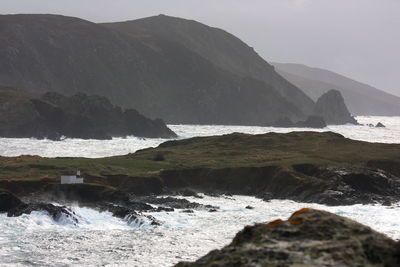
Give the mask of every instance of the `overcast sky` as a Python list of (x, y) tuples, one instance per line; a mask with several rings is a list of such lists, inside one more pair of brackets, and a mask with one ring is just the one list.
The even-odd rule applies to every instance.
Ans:
[(21, 13), (50, 13), (74, 16), (96, 22), (105, 22), (135, 19), (148, 16), (163, 14), (197, 20), (206, 24), (224, 29), (236, 35), (251, 46), (268, 61), (301, 63), (315, 67), (326, 68), (400, 96), (400, 0), (141, 0), (0, 0), (0, 14)]

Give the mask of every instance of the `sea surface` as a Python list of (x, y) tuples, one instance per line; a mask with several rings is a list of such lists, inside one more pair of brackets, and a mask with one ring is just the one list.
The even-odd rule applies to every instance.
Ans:
[[(111, 140), (97, 140), (67, 139), (62, 141), (40, 140), (32, 138), (0, 138), (0, 156), (38, 155), (45, 157), (81, 157), (94, 158), (121, 155), (132, 153), (140, 149), (151, 147), (155, 147), (169, 139), (140, 138), (132, 136), (125, 138), (114, 138)], [(295, 131), (331, 131), (339, 133), (348, 138), (371, 142), (394, 143), (400, 143), (400, 117), (361, 116), (356, 118), (358, 122), (365, 125), (347, 125), (331, 126), (321, 129), (299, 128), (287, 128), (240, 126), (210, 125), (167, 125), (178, 134), (178, 139), (188, 138), (198, 136), (222, 135), (237, 132), (253, 134), (261, 134), (271, 132), (285, 133)], [(379, 121), (387, 127), (382, 128), (371, 127), (366, 124), (371, 124), (376, 125)]]
[[(236, 233), (246, 225), (280, 218), (285, 219), (293, 212), (302, 207), (314, 207), (330, 211), (353, 219), (369, 226), (395, 239), (400, 239), (400, 203), (392, 206), (370, 205), (361, 205), (329, 207), (322, 205), (301, 203), (285, 200), (273, 200), (269, 202), (246, 196), (216, 197), (204, 196), (203, 199), (187, 197), (189, 201), (220, 206), (220, 211), (211, 213), (206, 210), (197, 210), (193, 213), (182, 213), (179, 209), (173, 212), (149, 213), (164, 223), (160, 226), (151, 226), (145, 222), (140, 225), (135, 223), (129, 224), (125, 220), (116, 218), (106, 211), (101, 213), (91, 209), (74, 206), (70, 207), (78, 214), (80, 221), (77, 225), (65, 219), (58, 222), (53, 221), (45, 212), (35, 212), (15, 218), (9, 218), (4, 214), (0, 214), (0, 266), (170, 266), (180, 261), (194, 260), (214, 249), (220, 248), (229, 243)], [(70, 139), (59, 142), (45, 140), (0, 138), (0, 156), (37, 155), (49, 157), (70, 156), (78, 156), (94, 158), (131, 153), (147, 147), (154, 147), (167, 140), (130, 137), (103, 141)], [(328, 127), (319, 131), (334, 131), (349, 138), (371, 142), (400, 143), (400, 117), (356, 117), (359, 122), (365, 124), (375, 124), (381, 121), (387, 128), (348, 125)], [(168, 125), (178, 134), (180, 139), (196, 136), (218, 135), (236, 132), (258, 134), (270, 132), (310, 131), (311, 129), (290, 129), (263, 127), (179, 125)], [(249, 205), (255, 209), (245, 209)]]

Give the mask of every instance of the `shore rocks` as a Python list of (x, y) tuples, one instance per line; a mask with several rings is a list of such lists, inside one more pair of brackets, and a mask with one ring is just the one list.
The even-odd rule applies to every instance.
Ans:
[(393, 240), (382, 234), (375, 231), (368, 227), (349, 219), (324, 211), (305, 208), (296, 212), (286, 221), (278, 219), (266, 224), (258, 224), (246, 227), (236, 235), (231, 244), (219, 250), (212, 251), (193, 263), (185, 262), (178, 263), (176, 267), (205, 266), (288, 266), (384, 266), (391, 267), (400, 266), (400, 243)]
[(52, 204), (44, 203), (25, 203), (18, 198), (12, 194), (6, 191), (0, 190), (0, 213), (7, 213), (7, 217), (16, 217), (20, 216), (24, 214), (30, 214), (34, 211), (43, 211), (48, 213), (55, 221), (59, 221), (64, 218), (68, 220), (73, 223), (78, 223), (79, 220), (75, 213), (64, 206), (56, 206)]
[(214, 209), (216, 210), (220, 208), (215, 206), (209, 205), (205, 205), (193, 202), (191, 202), (185, 199), (176, 198), (172, 197), (154, 197), (150, 196), (148, 197), (142, 197), (138, 199), (142, 202), (143, 202), (157, 205), (166, 208), (181, 209), (185, 210), (200, 209), (205, 210)]
[(14, 195), (10, 193), (7, 191), (0, 189), (0, 213), (3, 212), (7, 212), (17, 207), (22, 204), (22, 201)]

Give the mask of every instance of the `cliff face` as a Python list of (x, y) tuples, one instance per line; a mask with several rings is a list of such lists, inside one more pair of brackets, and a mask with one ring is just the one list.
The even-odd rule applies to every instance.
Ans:
[(78, 92), (84, 92), (88, 94), (106, 96), (115, 104), (129, 108), (134, 108), (145, 115), (154, 118), (159, 117), (171, 123), (231, 124), (260, 125), (271, 123), (276, 120), (278, 115), (288, 117), (295, 120), (304, 118), (302, 107), (284, 98), (274, 87), (250, 77), (244, 77), (221, 68), (202, 56), (179, 43), (157, 36), (144, 36), (140, 34), (126, 34), (101, 25), (75, 18), (52, 15), (8, 15), (0, 17), (0, 84), (8, 85), (39, 93), (53, 91), (68, 95), (72, 95)]
[(5, 137), (30, 137), (58, 139), (62, 136), (78, 138), (109, 139), (112, 136), (120, 136), (133, 135), (145, 137), (160, 137), (165, 138), (176, 137), (176, 134), (169, 129), (161, 120), (152, 120), (145, 117), (133, 109), (123, 111), (118, 107), (114, 107), (105, 97), (93, 96), (88, 96), (84, 94), (77, 94), (71, 97), (67, 97), (57, 93), (47, 93), (39, 97), (27, 93), (23, 91), (11, 88), (0, 88), (0, 136)]
[(318, 99), (314, 108), (314, 114), (323, 117), (327, 124), (343, 124), (350, 123), (357, 124), (357, 121), (352, 117), (347, 108), (344, 102), (344, 100), (340, 92), (336, 90), (330, 90), (324, 94)]
[(305, 208), (296, 212), (286, 221), (278, 219), (267, 224), (258, 224), (246, 227), (236, 235), (231, 244), (219, 250), (212, 251), (195, 262), (191, 263), (178, 263), (176, 267), (203, 266), (323, 266), (387, 266), (394, 267), (400, 265), (399, 243), (382, 234), (375, 231), (368, 227), (354, 221), (328, 212)]

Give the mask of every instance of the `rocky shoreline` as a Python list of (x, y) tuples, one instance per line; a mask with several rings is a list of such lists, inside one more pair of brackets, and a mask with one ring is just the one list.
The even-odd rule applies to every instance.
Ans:
[[(215, 196), (228, 195), (241, 195), (254, 196), (267, 201), (274, 199), (285, 199), (309, 203), (316, 203), (328, 205), (378, 204), (389, 205), (400, 201), (400, 145), (370, 143), (351, 140), (334, 133), (296, 132), (285, 134), (272, 133), (260, 135), (232, 134), (223, 136), (205, 137), (166, 142), (155, 148), (144, 149), (128, 155), (96, 159), (72, 158), (43, 158), (35, 156), (0, 157), (0, 211), (10, 216), (18, 216), (36, 211), (45, 211), (55, 220), (67, 220), (73, 223), (79, 223), (79, 218), (67, 207), (72, 204), (110, 212), (116, 217), (123, 219), (129, 223), (158, 225), (162, 223), (147, 213), (151, 212), (171, 212), (177, 209), (181, 212), (193, 213), (194, 210), (205, 210), (211, 212), (218, 212), (218, 207), (214, 205), (210, 206), (188, 201), (177, 196), (188, 196), (199, 197), (198, 192)], [(86, 183), (65, 185), (61, 184), (58, 176), (80, 168)]]

